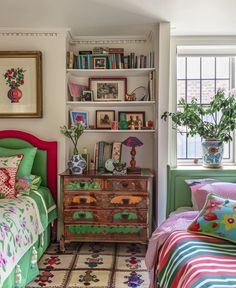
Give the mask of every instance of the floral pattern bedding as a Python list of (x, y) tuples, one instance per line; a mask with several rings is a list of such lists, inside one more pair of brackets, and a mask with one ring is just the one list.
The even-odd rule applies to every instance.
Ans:
[(42, 224), (40, 220), (39, 211), (36, 202), (32, 198), (25, 196), (18, 197), (20, 198), (2, 199), (0, 202), (0, 286), (1, 288), (5, 280), (13, 270), (17, 263), (21, 258), (27, 251), (38, 239), (39, 235), (43, 232), (43, 228)]

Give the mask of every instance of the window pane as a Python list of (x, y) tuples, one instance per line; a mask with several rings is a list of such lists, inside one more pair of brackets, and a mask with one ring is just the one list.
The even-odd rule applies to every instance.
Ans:
[[(230, 73), (231, 57), (215, 57), (211, 56), (197, 57), (192, 57), (179, 57), (177, 64), (178, 73), (177, 88), (177, 101), (182, 98), (186, 99), (189, 104), (193, 98), (196, 98), (198, 102), (207, 106), (214, 96), (217, 89), (223, 87), (226, 91), (230, 89), (231, 84)], [(201, 138), (198, 136), (190, 138), (186, 138), (186, 134), (182, 135), (177, 132), (177, 153), (178, 159), (184, 160), (200, 158), (202, 154), (201, 149)], [(232, 143), (227, 143), (224, 147), (224, 159), (232, 160)], [(216, 113), (214, 119), (212, 116), (204, 117), (204, 121), (219, 121), (220, 113)], [(181, 110), (181, 107), (176, 107), (180, 110)], [(183, 132), (185, 128), (186, 127), (182, 127)]]
[(214, 79), (215, 77), (215, 58), (213, 57), (203, 57), (202, 60), (202, 79)]
[(187, 80), (187, 102), (191, 102), (192, 99), (195, 98), (200, 102), (200, 80)]
[(200, 79), (200, 57), (193, 57), (189, 58), (188, 56), (187, 61), (187, 78), (190, 79)]
[(216, 60), (216, 78), (229, 78), (229, 57), (217, 57)]
[(213, 96), (214, 96), (215, 92), (215, 81), (213, 80), (202, 80), (202, 102), (203, 104), (207, 104), (211, 101)]
[(223, 158), (229, 159), (230, 157), (230, 143), (224, 143), (224, 153)]
[(188, 152), (187, 157), (190, 158), (200, 158), (202, 157), (201, 144), (201, 138), (198, 136), (194, 136), (196, 137), (188, 137), (187, 141), (188, 145)]
[(177, 158), (179, 158), (186, 159), (187, 155), (186, 154), (186, 134), (181, 135), (179, 132), (177, 135)]
[(177, 83), (177, 102), (181, 99), (179, 98), (184, 98), (185, 100), (186, 92), (185, 90), (186, 86), (186, 81), (184, 80), (178, 80)]
[(227, 91), (230, 90), (230, 81), (228, 80), (217, 80), (216, 83), (216, 92), (219, 88), (223, 88)]
[(186, 68), (185, 64), (186, 62), (186, 58), (184, 57), (178, 57), (177, 60), (177, 79), (185, 79), (186, 77)]

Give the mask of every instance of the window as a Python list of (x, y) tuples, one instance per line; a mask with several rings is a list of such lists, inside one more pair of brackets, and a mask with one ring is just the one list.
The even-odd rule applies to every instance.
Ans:
[[(199, 104), (206, 105), (211, 101), (211, 97), (215, 94), (218, 88), (223, 88), (227, 91), (234, 87), (234, 78), (233, 80), (235, 65), (235, 58), (230, 56), (220, 56), (208, 55), (209, 53), (206, 55), (179, 55), (177, 58), (177, 103), (180, 98), (184, 98), (189, 103), (193, 97), (198, 100)], [(185, 162), (189, 160), (197, 159), (201, 159), (201, 137), (187, 137), (178, 133), (177, 136), (177, 160), (180, 162)], [(233, 162), (232, 143), (226, 143), (224, 149), (224, 161)], [(181, 109), (181, 107), (177, 107), (177, 109)]]

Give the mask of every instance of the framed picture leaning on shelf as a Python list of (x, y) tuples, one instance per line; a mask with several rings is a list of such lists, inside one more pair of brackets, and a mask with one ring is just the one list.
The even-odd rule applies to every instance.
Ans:
[(107, 56), (93, 56), (93, 61), (94, 69), (106, 69), (107, 67)]
[(112, 127), (112, 123), (115, 119), (115, 111), (113, 110), (96, 110), (96, 129), (111, 129)]
[(87, 128), (89, 124), (88, 123), (88, 112), (84, 111), (70, 111), (71, 119), (71, 124), (74, 125), (80, 121), (84, 123), (85, 127)]
[(140, 124), (139, 122), (141, 121), (141, 127), (144, 127), (145, 125), (145, 111), (119, 111), (118, 114), (118, 121), (120, 121), (122, 117), (121, 115), (124, 114), (127, 122), (128, 120), (129, 124), (130, 122), (134, 122), (133, 124), (135, 127), (135, 129), (139, 129), (138, 128)]
[(83, 90), (82, 92), (81, 101), (85, 101), (83, 102), (89, 101), (93, 101), (93, 91), (89, 90)]
[(102, 78), (96, 77), (92, 77), (94, 78), (89, 78), (89, 84), (90, 90), (93, 90), (94, 94), (94, 101), (123, 101), (125, 100), (125, 96), (127, 92), (127, 78), (123, 77), (119, 77), (115, 78), (109, 77)]

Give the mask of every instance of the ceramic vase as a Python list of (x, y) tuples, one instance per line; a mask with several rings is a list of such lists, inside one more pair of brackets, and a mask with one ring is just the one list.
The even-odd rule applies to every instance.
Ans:
[(68, 161), (68, 167), (70, 170), (72, 174), (82, 174), (87, 165), (85, 159), (80, 155), (82, 154), (78, 154), (76, 155), (72, 155), (72, 157), (70, 161)]
[(202, 154), (203, 166), (209, 168), (218, 168), (222, 166), (222, 161), (224, 150), (224, 143), (220, 141), (214, 140), (204, 140), (202, 143)]
[(11, 103), (19, 103), (19, 101), (22, 97), (22, 91), (17, 87), (15, 88), (11, 88), (8, 92), (8, 97), (11, 101)]

